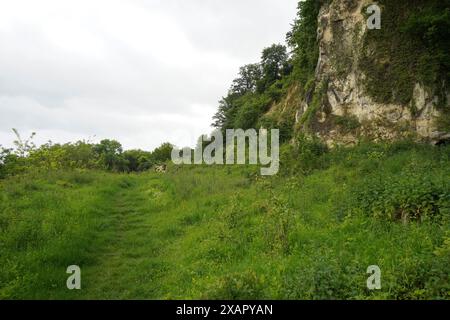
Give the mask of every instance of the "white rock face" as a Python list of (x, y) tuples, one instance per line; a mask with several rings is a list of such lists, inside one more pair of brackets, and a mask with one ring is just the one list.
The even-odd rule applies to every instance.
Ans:
[[(331, 126), (325, 126), (316, 132), (330, 145), (337, 143), (349, 144), (354, 143), (360, 135), (371, 137), (375, 140), (380, 139), (393, 139), (405, 136), (413, 136), (418, 139), (436, 142), (449, 133), (438, 132), (435, 125), (435, 118), (440, 115), (435, 106), (437, 98), (429, 95), (423, 85), (419, 83), (415, 84), (413, 98), (410, 105), (389, 104), (377, 103), (365, 92), (364, 81), (366, 76), (359, 67), (365, 32), (377, 32), (377, 30), (368, 30), (363, 12), (366, 7), (374, 2), (370, 0), (334, 0), (328, 5), (322, 7), (319, 14), (318, 21), (319, 60), (316, 69), (316, 85), (324, 81), (328, 82), (328, 88), (325, 95), (328, 108), (327, 116), (355, 116), (362, 126), (350, 133), (348, 132), (343, 133)], [(300, 119), (301, 115), (308, 107), (303, 104), (296, 114), (296, 120)], [(415, 112), (411, 114), (413, 104)]]

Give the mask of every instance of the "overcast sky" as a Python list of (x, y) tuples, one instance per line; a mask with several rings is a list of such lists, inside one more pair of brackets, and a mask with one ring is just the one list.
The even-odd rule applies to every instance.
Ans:
[(182, 146), (193, 145), (200, 134), (210, 132), (211, 119), (217, 108), (217, 102), (226, 92), (241, 65), (258, 61), (262, 49), (273, 43), (283, 43), (296, 13), (297, 0), (60, 0), (0, 0), (0, 145), (10, 146), (14, 136), (10, 128), (16, 128), (25, 136), (33, 131), (37, 132), (36, 142), (41, 143), (47, 141), (64, 142), (88, 139), (95, 141), (105, 138), (117, 139), (127, 148), (139, 148), (150, 150), (166, 141)]

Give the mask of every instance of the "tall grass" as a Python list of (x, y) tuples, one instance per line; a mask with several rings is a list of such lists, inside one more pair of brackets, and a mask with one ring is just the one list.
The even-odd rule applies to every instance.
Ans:
[[(356, 147), (316, 153), (304, 150), (306, 157), (288, 156), (281, 163), (289, 168), (297, 166), (302, 170), (286, 170), (276, 177), (259, 177), (257, 168), (245, 166), (169, 166), (167, 174), (146, 173), (138, 175), (107, 174), (96, 172), (57, 172), (12, 178), (1, 182), (0, 202), (0, 294), (2, 298), (162, 298), (255, 299), (259, 298), (312, 299), (448, 299), (450, 294), (449, 270), (450, 250), (449, 188), (450, 184), (450, 148), (399, 143), (395, 144), (362, 144)], [(65, 288), (65, 268), (71, 264), (82, 264), (82, 290), (74, 292)], [(382, 290), (369, 291), (366, 285), (368, 265), (378, 265), (382, 272)], [(298, 164), (299, 158), (311, 160)]]

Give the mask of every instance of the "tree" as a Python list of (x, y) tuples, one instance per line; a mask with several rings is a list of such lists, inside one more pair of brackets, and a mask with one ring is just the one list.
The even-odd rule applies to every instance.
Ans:
[(234, 80), (233, 81), (230, 91), (234, 94), (242, 95), (248, 92), (255, 92), (257, 88), (257, 83), (261, 80), (262, 76), (262, 72), (260, 64), (249, 64), (240, 68), (239, 77)]
[(261, 62), (261, 66), (263, 74), (261, 79), (258, 84), (258, 91), (263, 92), (272, 85), (275, 81), (279, 80), (290, 72), (290, 67), (288, 61), (289, 56), (287, 50), (285, 46), (278, 44), (273, 44), (273, 45), (264, 49), (262, 53)]
[(121, 157), (123, 149), (121, 145), (118, 141), (114, 140), (104, 139), (98, 144), (94, 145), (94, 151), (97, 155), (100, 163), (105, 169), (110, 170), (118, 170), (120, 171), (123, 167), (123, 157)]
[(218, 110), (213, 117), (213, 121), (212, 126), (219, 129), (234, 128), (233, 122), (234, 122), (235, 111), (237, 110), (236, 105), (234, 102), (235, 96), (230, 94), (226, 97), (223, 97), (219, 102)]
[(173, 145), (167, 142), (162, 144), (158, 148), (154, 149), (152, 153), (151, 152), (151, 157), (153, 164), (160, 164), (165, 162), (171, 159), (171, 155), (173, 147)]
[(0, 146), (0, 179), (10, 175), (13, 175), (21, 172), (25, 170), (26, 166), (26, 158), (18, 156), (17, 152), (12, 149), (7, 149)]
[(267, 95), (263, 94), (249, 94), (242, 97), (236, 101), (237, 105), (239, 106), (235, 115), (233, 123), (235, 128), (245, 129), (255, 128), (257, 124), (258, 119), (266, 112), (268, 107), (270, 103), (270, 99)]
[(319, 55), (319, 49), (317, 39), (317, 26), (318, 28), (317, 18), (319, 11), (325, 0), (305, 0), (298, 3), (298, 13), (291, 30), (286, 36), (287, 43), (292, 51), (293, 57), (293, 71), (295, 78), (299, 80), (304, 86), (312, 76), (313, 76)]
[(212, 126), (219, 129), (234, 128), (235, 126), (235, 118), (240, 108), (240, 105), (242, 101), (241, 97), (251, 94), (256, 92), (258, 83), (262, 78), (262, 70), (260, 64), (249, 64), (240, 68), (239, 75), (236, 79), (233, 80), (232, 84), (227, 96), (222, 98), (219, 102), (219, 106), (218, 110), (214, 116)]
[(152, 158), (152, 154), (150, 152), (139, 150), (128, 150), (123, 153), (123, 157), (125, 160), (127, 165), (126, 170), (128, 172), (139, 172), (144, 171), (150, 169), (153, 164)]

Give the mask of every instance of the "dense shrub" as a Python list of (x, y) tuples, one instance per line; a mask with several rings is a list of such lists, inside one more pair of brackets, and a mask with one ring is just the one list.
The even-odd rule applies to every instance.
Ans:
[(153, 151), (150, 156), (150, 158), (152, 162), (157, 164), (159, 163), (163, 163), (171, 159), (171, 153), (173, 146), (169, 143), (163, 143), (162, 145), (153, 150)]
[(117, 172), (139, 172), (147, 170), (156, 164), (166, 163), (171, 157), (172, 145), (168, 143), (164, 143), (152, 152), (137, 150), (131, 150), (123, 151), (122, 146), (118, 141), (105, 139), (96, 144), (84, 141), (78, 141), (74, 143), (56, 144), (49, 142), (38, 147), (31, 142), (34, 134), (27, 140), (23, 141), (15, 129), (15, 132), (18, 138), (14, 143), (16, 148), (8, 149), (0, 147), (0, 178), (3, 178), (32, 170), (86, 169), (99, 169)]
[(123, 157), (126, 162), (126, 171), (131, 172), (137, 172), (144, 171), (150, 169), (153, 164), (152, 153), (140, 150), (128, 150), (123, 153)]
[(355, 190), (360, 210), (365, 214), (375, 217), (394, 221), (399, 220), (406, 222), (413, 220), (421, 220), (432, 219), (440, 217), (450, 214), (450, 187), (438, 181), (433, 181), (429, 175), (422, 173), (414, 173), (408, 172), (399, 176), (391, 177), (387, 177), (382, 180), (378, 178), (367, 179), (366, 184), (361, 186), (359, 190)]
[[(352, 197), (348, 197), (343, 205), (347, 214), (355, 213), (389, 221), (401, 221), (405, 223), (409, 221), (429, 221), (439, 222), (450, 218), (450, 185), (448, 181), (450, 174), (450, 169), (442, 164), (449, 161), (449, 147), (436, 147), (415, 144), (407, 141), (391, 144), (363, 144), (350, 150), (342, 150), (331, 153), (327, 163), (340, 163), (343, 169), (358, 165), (360, 173), (364, 178), (350, 188)], [(431, 161), (423, 156), (427, 153), (435, 157), (435, 161)]]

